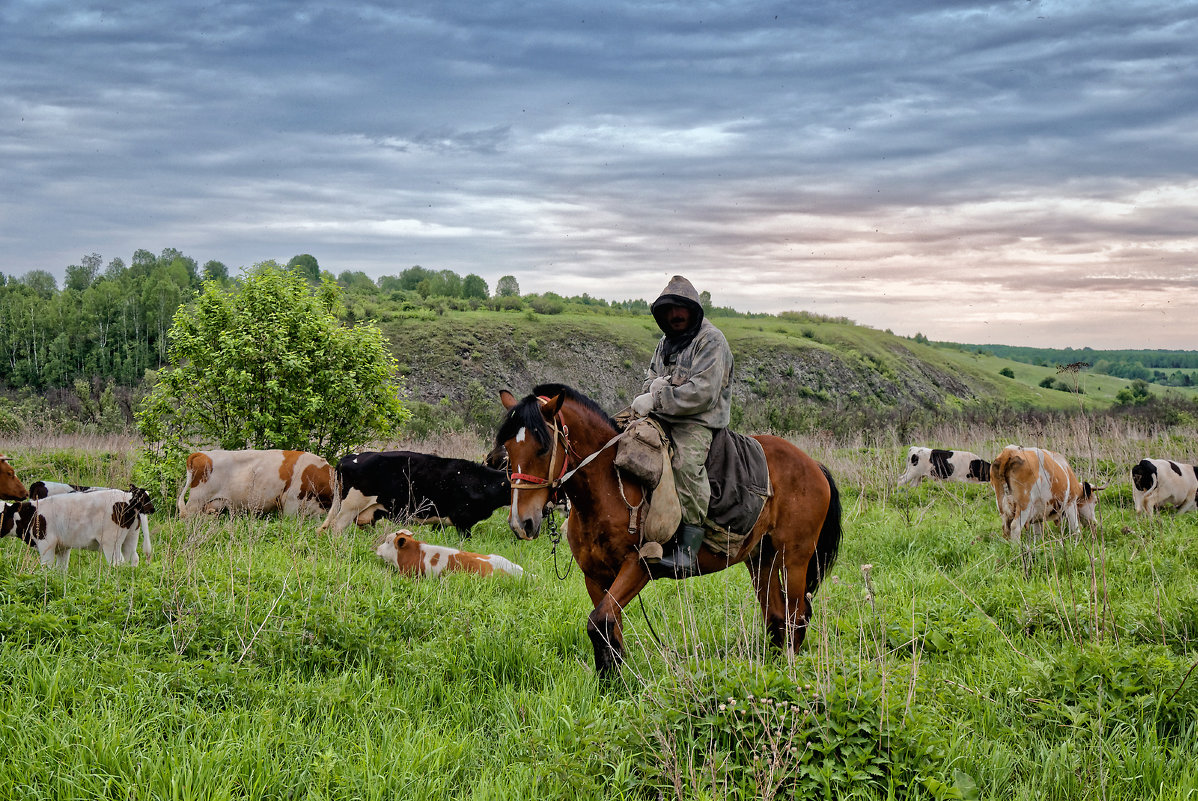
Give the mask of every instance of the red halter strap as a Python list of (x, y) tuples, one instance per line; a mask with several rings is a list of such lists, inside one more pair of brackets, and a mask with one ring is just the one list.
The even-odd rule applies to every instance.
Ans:
[[(546, 486), (553, 488), (559, 485), (562, 478), (567, 473), (569, 448), (568, 433), (568, 427), (562, 419), (559, 411), (552, 421), (552, 430), (553, 436), (549, 469), (549, 474), (553, 475), (554, 461), (556, 459), (559, 436), (563, 442), (563, 455), (561, 468), (554, 480), (524, 473), (510, 473), (510, 479), (513, 489), (530, 488), (526, 486), (518, 486), (517, 482), (527, 485), (531, 484), (535, 487)], [(550, 400), (543, 396), (538, 396), (539, 403), (543, 406)]]

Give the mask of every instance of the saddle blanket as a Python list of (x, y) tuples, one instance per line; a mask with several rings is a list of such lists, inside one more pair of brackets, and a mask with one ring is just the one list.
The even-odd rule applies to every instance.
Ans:
[(731, 553), (738, 549), (758, 520), (766, 499), (773, 494), (764, 451), (760, 443), (751, 437), (735, 433), (726, 428), (715, 431), (705, 464), (711, 489), (711, 497), (705, 523), (710, 532), (705, 539), (706, 546), (722, 553)]

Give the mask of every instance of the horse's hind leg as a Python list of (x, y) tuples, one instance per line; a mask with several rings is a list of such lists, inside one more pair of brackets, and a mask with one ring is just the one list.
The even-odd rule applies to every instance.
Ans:
[(807, 576), (808, 566), (814, 555), (814, 544), (797, 552), (793, 547), (786, 550), (783, 560), (782, 580), (785, 584), (786, 622), (786, 631), (792, 650), (797, 653), (805, 638), (811, 614), (810, 602), (807, 596)]
[(768, 541), (763, 542), (757, 555), (748, 559), (746, 563), (762, 612), (764, 624), (771, 643), (780, 649), (784, 648), (786, 643), (786, 607), (782, 592), (780, 571), (781, 559), (774, 547)]

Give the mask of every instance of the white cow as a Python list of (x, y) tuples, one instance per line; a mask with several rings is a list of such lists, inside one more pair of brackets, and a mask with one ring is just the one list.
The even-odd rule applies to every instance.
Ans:
[(71, 549), (99, 550), (110, 565), (139, 564), (136, 549), (139, 517), (156, 511), (145, 489), (132, 487), (131, 492), (109, 489), (61, 494), (36, 501), (26, 501), (6, 505), (0, 515), (0, 536), (15, 534), (38, 550), (43, 566), (53, 564), (63, 570), (68, 569)]
[(908, 451), (906, 469), (898, 481), (898, 487), (910, 484), (917, 486), (925, 478), (953, 481), (987, 483), (990, 479), (990, 463), (973, 453), (965, 451), (956, 451), (916, 446), (911, 446)]
[(1172, 507), (1181, 512), (1192, 511), (1198, 508), (1198, 467), (1190, 464), (1158, 459), (1143, 459), (1131, 469), (1135, 509), (1138, 513), (1150, 515), (1161, 507)]
[[(38, 501), (47, 497), (75, 493), (88, 493), (111, 489), (103, 487), (92, 487), (56, 482), (49, 482), (39, 480), (29, 485), (29, 498), (34, 501)], [(149, 530), (148, 517), (144, 512), (137, 516), (142, 537), (142, 554), (148, 559), (152, 557), (153, 551)], [(137, 565), (139, 561), (134, 548), (132, 564)]]

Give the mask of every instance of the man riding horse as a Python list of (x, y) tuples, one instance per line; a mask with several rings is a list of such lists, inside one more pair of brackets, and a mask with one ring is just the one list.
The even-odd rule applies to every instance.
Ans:
[(684, 276), (674, 276), (650, 308), (663, 335), (653, 356), (641, 393), (631, 403), (633, 414), (639, 417), (651, 416), (662, 423), (674, 445), (672, 464), (683, 517), (670, 549), (660, 559), (659, 565), (679, 579), (698, 574), (697, 555), (705, 534), (704, 519), (708, 509), (711, 493), (705, 462), (716, 430), (728, 427), (730, 421), (733, 356), (724, 334), (706, 319), (695, 288)]

